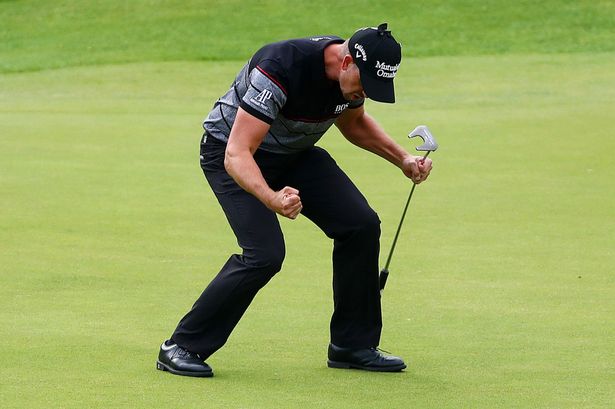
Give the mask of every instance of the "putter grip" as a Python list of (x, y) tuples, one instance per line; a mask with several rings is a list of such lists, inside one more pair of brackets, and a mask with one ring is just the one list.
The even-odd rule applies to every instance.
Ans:
[(379, 284), (380, 290), (381, 292), (384, 288), (386, 284), (388, 277), (389, 273), (388, 269), (382, 269), (379, 276)]

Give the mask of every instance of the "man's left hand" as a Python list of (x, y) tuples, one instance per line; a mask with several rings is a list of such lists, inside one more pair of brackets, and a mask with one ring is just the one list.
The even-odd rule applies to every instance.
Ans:
[(415, 183), (418, 184), (426, 180), (429, 175), (432, 168), (432, 162), (430, 158), (424, 158), (420, 156), (413, 156), (411, 155), (403, 161), (402, 165), (402, 169), (403, 173)]

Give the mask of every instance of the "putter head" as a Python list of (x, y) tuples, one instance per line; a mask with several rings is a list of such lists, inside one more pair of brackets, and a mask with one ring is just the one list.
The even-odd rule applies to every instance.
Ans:
[(419, 137), (423, 140), (423, 144), (415, 148), (418, 151), (436, 151), (438, 147), (438, 144), (434, 137), (431, 133), (426, 125), (418, 125), (413, 131), (409, 133), (408, 137), (410, 138)]

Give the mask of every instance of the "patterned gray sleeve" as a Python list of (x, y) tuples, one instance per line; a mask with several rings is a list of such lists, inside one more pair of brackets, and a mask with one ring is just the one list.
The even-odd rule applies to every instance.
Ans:
[(287, 99), (286, 94), (277, 83), (258, 67), (251, 71), (249, 78), (249, 85), (246, 92), (241, 101), (240, 106), (249, 113), (270, 124), (274, 121)]

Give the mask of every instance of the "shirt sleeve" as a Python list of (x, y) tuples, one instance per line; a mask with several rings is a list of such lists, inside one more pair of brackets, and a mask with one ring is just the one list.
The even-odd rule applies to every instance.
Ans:
[(364, 98), (361, 98), (361, 99), (350, 101), (348, 107), (350, 109), (352, 109), (360, 107), (364, 105)]
[(256, 65), (249, 74), (249, 84), (247, 90), (240, 103), (241, 108), (256, 117), (269, 124), (273, 122), (286, 102), (287, 98), (286, 90), (282, 83), (276, 78), (275, 74), (260, 65)]

